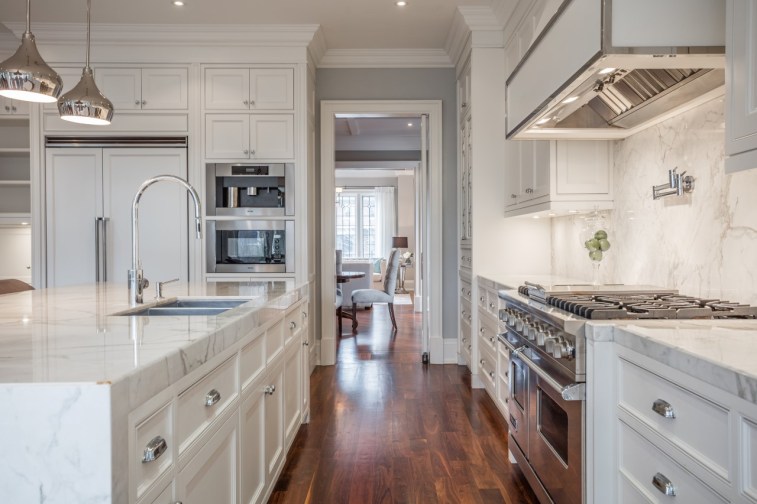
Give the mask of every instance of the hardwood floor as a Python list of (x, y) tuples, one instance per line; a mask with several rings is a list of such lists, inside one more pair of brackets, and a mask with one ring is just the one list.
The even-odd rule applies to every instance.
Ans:
[(358, 310), (358, 334), (345, 332), (339, 344), (337, 366), (317, 367), (311, 378), (311, 422), (300, 429), (278, 482), (269, 501), (275, 503), (509, 503), (538, 503), (520, 470), (507, 461), (506, 423), (483, 389), (470, 390), (470, 375), (464, 365), (421, 365), (420, 320), (409, 305), (394, 305), (399, 329), (395, 337), (391, 337), (391, 323), (386, 305), (377, 305), (371, 310)]

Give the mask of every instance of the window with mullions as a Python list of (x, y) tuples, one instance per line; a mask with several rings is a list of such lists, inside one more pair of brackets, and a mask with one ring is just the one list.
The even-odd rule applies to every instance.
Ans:
[(342, 249), (344, 258), (370, 258), (377, 257), (376, 243), (377, 227), (376, 195), (374, 191), (370, 190), (352, 191), (346, 190), (337, 194), (336, 203), (336, 249)]

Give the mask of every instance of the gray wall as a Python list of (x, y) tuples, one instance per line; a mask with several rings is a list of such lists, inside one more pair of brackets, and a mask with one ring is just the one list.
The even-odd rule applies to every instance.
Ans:
[[(445, 225), (442, 239), (443, 249), (443, 338), (457, 338), (456, 300), (457, 284), (457, 188), (457, 152), (456, 77), (454, 68), (428, 69), (317, 69), (316, 90), (316, 124), (320, 124), (320, 100), (441, 100), (443, 125), (443, 156), (442, 160), (443, 182), (443, 209), (442, 218)], [(320, 147), (320, 132), (315, 146)], [(319, 150), (316, 159), (321, 159)], [(317, 232), (320, 237), (320, 228)]]

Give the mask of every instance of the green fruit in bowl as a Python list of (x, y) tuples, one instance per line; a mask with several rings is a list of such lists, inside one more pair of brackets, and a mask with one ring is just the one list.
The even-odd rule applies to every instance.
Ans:
[(585, 243), (585, 247), (590, 251), (596, 251), (600, 249), (600, 244), (599, 240), (593, 238), (591, 239), (586, 241)]
[(594, 237), (596, 240), (600, 240), (607, 239), (608, 235), (606, 231), (599, 229), (601, 230), (596, 231), (594, 235)]
[(589, 252), (589, 256), (591, 260), (596, 261), (601, 261), (603, 257), (603, 254), (601, 250), (594, 250)]
[(601, 239), (597, 242), (599, 243), (599, 248), (602, 252), (607, 251), (610, 247), (610, 242), (606, 239)]

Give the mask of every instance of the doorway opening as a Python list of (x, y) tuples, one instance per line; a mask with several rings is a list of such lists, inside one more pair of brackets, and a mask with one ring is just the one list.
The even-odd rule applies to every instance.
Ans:
[[(322, 101), (321, 106), (321, 260), (320, 266), (321, 292), (321, 321), (320, 364), (327, 365), (335, 364), (337, 341), (334, 303), (335, 253), (337, 240), (353, 254), (382, 257), (390, 247), (407, 239), (408, 247), (403, 247), (405, 286), (412, 286), (413, 302), (422, 319), (422, 352), (431, 356), (431, 363), (443, 363), (443, 342), (441, 336), (441, 289), (442, 267), (441, 243), (442, 235), (441, 220), (431, 218), (441, 214), (441, 100), (428, 101)], [(417, 159), (408, 159), (408, 154), (386, 149), (380, 157), (382, 171), (403, 172), (398, 178), (396, 193), (400, 193), (400, 177), (412, 177), (412, 192), (415, 210), (408, 228), (407, 213), (394, 220), (394, 228), (370, 222), (371, 202), (384, 197), (388, 190), (377, 190), (378, 187), (387, 187), (388, 183), (373, 184), (373, 192), (366, 190), (367, 183), (337, 184), (337, 172), (341, 180), (352, 180), (345, 176), (359, 174), (342, 170), (365, 168), (372, 164), (377, 167), (375, 152), (367, 155), (375, 159), (352, 159), (344, 162), (343, 154), (337, 152), (337, 129), (361, 128), (361, 120), (366, 127), (397, 127), (401, 120), (409, 128), (418, 128), (421, 142), (416, 152)], [(345, 221), (334, 203), (341, 200), (354, 206), (354, 214), (360, 222), (360, 229), (337, 231), (337, 216)], [(394, 210), (398, 217), (400, 202), (394, 199)], [(373, 118), (391, 119), (370, 125)]]

